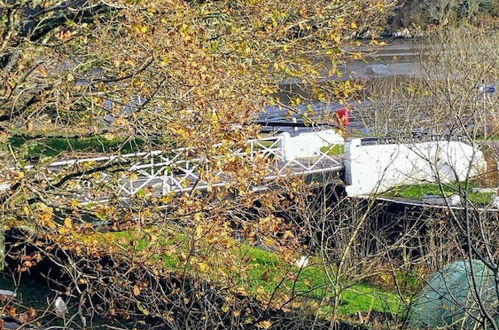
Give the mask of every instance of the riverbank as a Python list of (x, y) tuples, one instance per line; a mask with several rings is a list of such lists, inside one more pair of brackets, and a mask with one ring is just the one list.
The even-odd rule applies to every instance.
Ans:
[[(332, 312), (336, 307), (339, 319), (346, 329), (358, 327), (358, 315), (380, 315), (393, 321), (404, 315), (404, 303), (396, 293), (369, 283), (342, 278), (337, 288), (333, 289), (329, 272), (334, 271), (329, 265), (324, 265), (319, 258), (311, 256), (306, 258), (306, 263), (296, 264), (292, 261), (300, 256), (287, 258), (266, 250), (235, 241), (228, 242), (229, 248), (225, 251), (213, 248), (214, 233), (200, 233), (180, 231), (171, 227), (147, 227), (140, 231), (100, 232), (70, 238), (68, 232), (66, 239), (75, 241), (81, 248), (60, 250), (57, 254), (74, 262), (76, 269), (71, 271), (60, 264), (46, 260), (38, 264), (34, 263), (28, 272), (18, 272), (17, 261), (10, 259), (9, 266), (15, 277), (24, 278), (19, 287), (5, 273), (1, 285), (16, 292), (17, 297), (8, 304), (13, 307), (11, 318), (23, 325), (59, 325), (61, 316), (54, 311), (54, 301), (61, 296), (67, 305), (66, 319), (74, 318), (74, 326), (81, 325), (79, 299), (88, 299), (95, 302), (116, 291), (124, 290), (121, 297), (112, 301), (117, 311), (130, 301), (134, 301), (136, 306), (128, 306), (127, 313), (131, 318), (98, 307), (101, 318), (96, 319), (99, 325), (112, 324), (124, 317), (121, 321), (129, 325), (148, 318), (153, 324), (162, 317), (155, 312), (155, 305), (151, 305), (148, 298), (150, 294), (161, 295), (163, 289), (165, 305), (176, 293), (164, 288), (160, 291), (154, 291), (155, 285), (163, 286), (178, 281), (188, 283), (184, 299), (193, 299), (188, 292), (199, 286), (209, 287), (213, 294), (227, 301), (231, 295), (248, 305), (253, 311), (244, 311), (250, 320), (266, 309), (265, 313), (284, 314), (294, 323), (295, 312), (306, 306), (317, 308), (316, 322), (325, 323), (335, 322)], [(105, 275), (98, 281), (93, 277), (96, 262), (106, 264), (108, 269), (129, 267), (133, 272), (125, 279), (113, 279)], [(219, 303), (215, 300), (211, 302), (224, 312), (239, 313), (242, 306)], [(23, 323), (20, 315), (28, 310), (23, 306), (46, 312)], [(109, 252), (96, 260), (82, 250), (94, 250), (101, 249)], [(34, 241), (23, 248), (32, 250), (32, 246), (47, 243), (34, 237)], [(131, 253), (135, 256), (133, 260), (120, 259), (119, 254)], [(70, 292), (72, 279), (77, 281), (79, 285)], [(299, 315), (306, 318), (315, 317), (304, 309), (305, 313)], [(57, 281), (43, 283), (46, 275)], [(339, 306), (333, 307), (332, 302), (338, 295)], [(291, 299), (294, 303), (287, 306), (286, 299)], [(144, 284), (145, 278), (155, 283)], [(12, 244), (12, 236), (8, 235), (8, 241)], [(277, 294), (288, 298), (277, 299)], [(149, 240), (153, 236), (158, 238), (153, 242)], [(104, 306), (108, 302), (101, 302), (98, 306)], [(205, 235), (194, 240), (193, 236)], [(71, 279), (71, 273), (79, 278)], [(106, 292), (101, 295), (98, 288)]]

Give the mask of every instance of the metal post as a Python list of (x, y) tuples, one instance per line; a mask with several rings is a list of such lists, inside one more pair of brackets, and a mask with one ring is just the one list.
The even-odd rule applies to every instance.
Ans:
[(487, 85), (483, 84), (477, 86), (478, 91), (482, 94), (482, 101), (483, 99), (482, 106), (482, 113), (483, 111), (485, 117), (484, 124), (484, 137), (486, 140), (487, 136), (487, 122), (488, 124), (487, 116), (488, 114), (486, 110), (485, 112), (486, 106), (486, 99), (488, 95), (496, 92), (496, 87), (493, 85)]
[(3, 223), (3, 218), (0, 222), (2, 226), (2, 228), (0, 228), (0, 271), (3, 271), (4, 269), (5, 257), (5, 235)]
[(487, 118), (488, 112), (486, 110), (486, 94), (484, 91), (483, 96), (483, 110), (485, 118), (484, 123), (484, 138), (486, 141), (487, 137), (487, 122), (488, 124)]
[(151, 157), (150, 160), (151, 169), (150, 170), (150, 175), (153, 176), (154, 174), (154, 156), (151, 152), (150, 157)]
[(166, 196), (170, 189), (167, 182), (168, 180), (168, 176), (165, 169), (165, 171), (163, 176), (162, 185), (162, 195), (163, 197)]

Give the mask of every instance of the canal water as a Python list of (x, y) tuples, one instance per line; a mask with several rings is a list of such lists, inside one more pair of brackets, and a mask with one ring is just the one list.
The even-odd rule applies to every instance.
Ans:
[[(334, 76), (324, 76), (323, 83), (333, 80), (348, 80), (366, 83), (372, 82), (378, 79), (399, 79), (403, 77), (410, 77), (417, 78), (422, 76), (422, 71), (419, 65), (419, 58), (429, 46), (420, 40), (389, 40), (385, 46), (373, 46), (365, 44), (347, 50), (354, 52), (361, 52), (365, 58), (340, 66), (340, 71), (344, 74), (341, 78)], [(280, 122), (301, 121), (304, 114), (312, 108), (312, 112), (325, 117), (333, 115), (336, 110), (343, 107), (340, 103), (333, 99), (326, 102), (313, 101), (305, 105), (293, 107), (289, 105), (291, 99), (300, 96), (306, 99), (310, 98), (306, 88), (297, 80), (290, 80), (279, 83), (280, 91), (276, 96), (286, 107), (270, 106), (259, 117), (260, 122)], [(360, 107), (369, 106), (369, 101), (358, 97), (351, 102), (355, 110), (356, 106)], [(280, 128), (280, 131), (287, 131), (293, 134), (309, 130), (309, 128)], [(355, 119), (355, 113), (353, 113), (352, 127), (361, 131), (366, 130), (360, 122)]]

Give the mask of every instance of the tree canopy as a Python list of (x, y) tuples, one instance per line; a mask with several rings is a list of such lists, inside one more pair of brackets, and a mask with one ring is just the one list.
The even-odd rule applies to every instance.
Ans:
[[(142, 314), (149, 315), (149, 310), (126, 295), (138, 296), (153, 281), (149, 276), (168, 273), (157, 253), (174, 254), (179, 251), (179, 258), (185, 265), (183, 274), (191, 276), (190, 267), (200, 273), (213, 272), (210, 279), (238, 294), (242, 293), (237, 283), (231, 282), (235, 272), (244, 270), (232, 252), (240, 244), (239, 237), (249, 244), (257, 242), (281, 247), (284, 253), (298, 247), (294, 229), (271, 213), (284, 201), (276, 192), (255, 192), (250, 187), (261, 181), (267, 171), (264, 160), (251, 166), (233, 156), (233, 149), (244, 147), (245, 141), (258, 136), (259, 128), (253, 122), (268, 105), (288, 105), (277, 97), (281, 81), (298, 81), (310, 91), (309, 96), (292, 95), (291, 104), (306, 104), (316, 100), (346, 101), (359, 87), (349, 82), (329, 78), (341, 76), (340, 65), (350, 59), (359, 59), (361, 54), (347, 50), (355, 34), (382, 21), (392, 3), (388, 0), (222, 0), (216, 1), (146, 0), (0, 0), (0, 135), (1, 181), (10, 185), (1, 194), (3, 219), (7, 228), (26, 227), (37, 236), (29, 240), (38, 251), (22, 262), (22, 269), (27, 270), (43, 257), (52, 258), (57, 263), (74, 265), (64, 270), (77, 288), (92, 297), (97, 293), (106, 298), (109, 314), (119, 314), (119, 303), (132, 304)], [(110, 184), (126, 172), (120, 164), (108, 164), (115, 176), (103, 179), (100, 167), (93, 164), (48, 174), (46, 165), (56, 159), (82, 157), (83, 151), (69, 148), (63, 155), (42, 154), (28, 167), (27, 150), (37, 144), (58, 139), (80, 139), (86, 138), (119, 141), (116, 152), (127, 143), (137, 143), (137, 151), (160, 149), (166, 152), (179, 147), (189, 147), (190, 156), (204, 159), (203, 178), (216, 182), (218, 171), (233, 178), (233, 185), (226, 188), (213, 188), (204, 193), (189, 192), (159, 197), (147, 192), (125, 202)], [(83, 180), (93, 181), (92, 191), (108, 193), (106, 204), (82, 204), (74, 194)], [(128, 230), (126, 234), (95, 236), (95, 220), (114, 231)], [(117, 263), (103, 270), (96, 258), (111, 255)], [(144, 239), (150, 242), (178, 242), (174, 244), (152, 245), (144, 249), (138, 247)], [(143, 278), (130, 278), (123, 264), (140, 274), (147, 269)], [(262, 204), (256, 215), (246, 211), (257, 202)], [(75, 256), (86, 259), (85, 267), (71, 261)], [(209, 254), (225, 256), (219, 260), (206, 261)], [(109, 282), (89, 283), (100, 276)], [(170, 315), (158, 315), (164, 320), (171, 320)], [(275, 299), (282, 304), (288, 296)], [(128, 244), (137, 249), (122, 249)], [(294, 254), (282, 253), (292, 259)]]
[[(1, 1), (0, 75), (5, 82), (0, 88), (0, 126), (2, 143), (0, 162), (7, 170), (2, 173), (3, 180), (10, 183), (10, 188), (2, 197), (9, 205), (6, 218), (18, 219), (18, 208), (38, 202), (59, 207), (71, 205), (73, 199), (62, 193), (82, 172), (73, 170), (60, 175), (58, 182), (49, 184), (38, 174), (54, 155), (41, 154), (35, 169), (25, 170), (27, 149), (54, 138), (75, 139), (94, 137), (122, 141), (123, 145), (140, 141), (140, 151), (189, 147), (194, 155), (205, 157), (207, 164), (205, 176), (208, 181), (221, 169), (234, 177), (234, 186), (245, 195), (249, 186), (263, 177), (232, 157), (232, 151), (258, 135), (258, 128), (252, 122), (266, 106), (281, 103), (276, 96), (281, 81), (298, 80), (311, 92), (308, 100), (301, 95), (292, 98), (293, 105), (316, 100), (346, 100), (358, 89), (356, 85), (327, 78), (341, 75), (339, 65), (350, 58), (359, 58), (360, 54), (347, 51), (345, 47), (355, 33), (383, 19), (390, 2), (378, 0), (362, 1), (310, 1), (300, 0), (285, 2), (275, 0), (207, 1), (101, 1), (97, 0), (49, 1)], [(65, 159), (81, 155), (78, 150), (67, 150)]]

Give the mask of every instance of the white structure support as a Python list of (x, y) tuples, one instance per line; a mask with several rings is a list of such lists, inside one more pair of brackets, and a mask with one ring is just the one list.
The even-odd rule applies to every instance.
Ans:
[(408, 144), (384, 144), (362, 145), (362, 139), (354, 139), (346, 145), (346, 158), (344, 162), (345, 170), (346, 191), (349, 196), (358, 196), (379, 193), (400, 185), (420, 184), (431, 182), (457, 182), (476, 175), (485, 167), (485, 161), (482, 152), (475, 149), (471, 146), (462, 142), (448, 141), (438, 141)]

